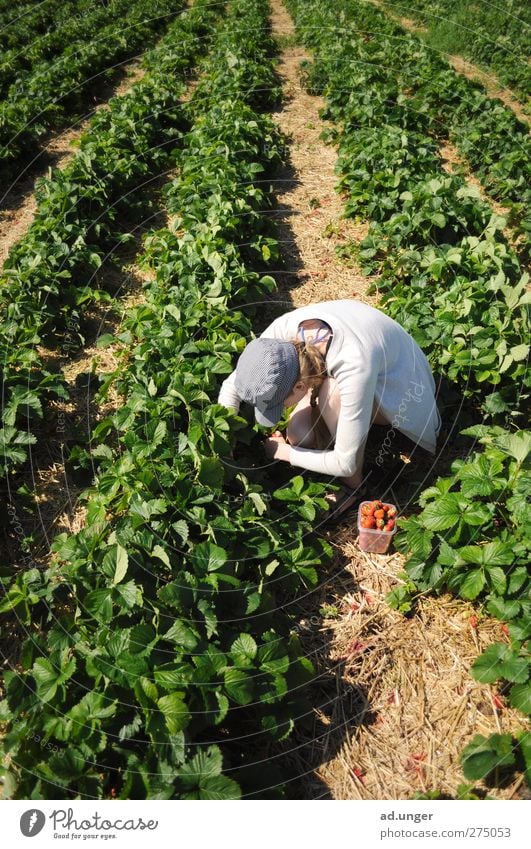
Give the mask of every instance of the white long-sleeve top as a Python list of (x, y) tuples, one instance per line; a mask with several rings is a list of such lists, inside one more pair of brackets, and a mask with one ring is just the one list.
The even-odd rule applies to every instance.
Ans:
[[(316, 450), (290, 446), (290, 461), (292, 465), (331, 476), (349, 476), (358, 471), (365, 442), (371, 423), (373, 405), (390, 423), (390, 427), (400, 431), (429, 452), (434, 453), (440, 421), (435, 399), (435, 383), (426, 357), (411, 336), (396, 322), (377, 309), (356, 300), (336, 300), (313, 304), (286, 313), (271, 323), (261, 335), (267, 338), (295, 340), (301, 321), (318, 318), (332, 327), (333, 337), (326, 356), (327, 373), (336, 380), (340, 396), (340, 411), (333, 449)], [(235, 371), (223, 382), (218, 398), (219, 404), (239, 410), (240, 400), (235, 389)]]

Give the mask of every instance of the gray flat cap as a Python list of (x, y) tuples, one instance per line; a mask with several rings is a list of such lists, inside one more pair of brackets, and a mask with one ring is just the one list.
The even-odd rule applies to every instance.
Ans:
[(268, 427), (276, 425), (282, 416), (284, 401), (291, 391), (299, 376), (299, 362), (296, 349), (292, 342), (262, 337), (249, 343), (241, 354), (236, 367), (235, 388), (241, 400), (255, 405), (255, 416), (258, 424)]

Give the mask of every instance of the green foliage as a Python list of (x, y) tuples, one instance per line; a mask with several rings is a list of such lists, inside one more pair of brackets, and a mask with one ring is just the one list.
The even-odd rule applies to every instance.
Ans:
[(188, 126), (179, 98), (184, 88), (184, 78), (198, 52), (206, 47), (217, 17), (200, 2), (190, 14), (178, 17), (159, 46), (144, 59), (150, 70), (125, 96), (111, 99), (109, 110), (97, 112), (79, 145), (79, 152), (65, 169), (38, 183), (36, 216), (24, 237), (11, 248), (0, 284), (2, 323), (0, 334), (1, 373), (4, 396), (0, 442), (1, 476), (24, 463), (28, 445), (34, 444), (33, 425), (42, 415), (42, 409), (52, 397), (67, 398), (67, 389), (60, 376), (49, 373), (43, 365), (37, 349), (40, 342), (62, 338), (62, 351), (71, 353), (83, 340), (80, 328), (83, 315), (93, 302), (110, 300), (110, 293), (99, 288), (106, 276), (100, 271), (105, 258), (119, 242), (130, 237), (122, 231), (144, 218), (148, 211), (145, 204), (146, 182), (170, 165), (170, 150)]
[[(332, 133), (339, 142), (339, 186), (347, 195), (345, 211), (348, 216), (371, 219), (368, 234), (353, 252), (366, 273), (379, 276), (373, 290), (382, 294), (384, 309), (410, 332), (425, 352), (435, 370), (460, 386), (462, 392), (481, 405), (483, 414), (496, 422), (516, 417), (531, 392), (528, 364), (530, 335), (528, 278), (504, 235), (506, 219), (494, 213), (476, 188), (469, 186), (461, 173), (447, 174), (440, 153), (440, 140), (449, 139), (459, 148), (492, 196), (513, 204), (512, 223), (524, 227), (523, 210), (529, 195), (529, 129), (499, 102), (489, 99), (480, 88), (453, 71), (417, 38), (409, 34), (369, 3), (343, 2), (328, 8), (322, 4), (291, 2), (300, 33), (315, 53), (314, 62), (303, 70), (309, 86), (327, 97), (324, 116), (338, 125)], [(519, 246), (526, 252), (526, 235)]]
[(417, 0), (413, 6), (393, 3), (385, 3), (393, 13), (406, 15), (420, 21), (428, 30), (421, 35), (431, 47), (439, 52), (453, 54), (458, 53), (495, 71), (502, 82), (511, 87), (525, 96), (531, 94), (531, 74), (529, 70), (529, 41), (528, 36), (531, 19), (528, 2), (520, 0), (508, 0), (503, 4), (478, 4), (471, 0)]
[[(434, 369), (458, 385), (464, 396), (472, 397), (486, 419), (514, 428), (529, 396), (529, 282), (504, 235), (505, 219), (495, 214), (477, 190), (468, 186), (458, 168), (451, 176), (443, 168), (439, 144), (447, 138), (456, 145), (492, 196), (513, 204), (510, 223), (525, 226), (523, 209), (529, 197), (529, 141), (527, 127), (499, 102), (488, 99), (480, 87), (457, 74), (421, 42), (368, 2), (341, 2), (329, 8), (320, 3), (289, 1), (300, 34), (315, 56), (302, 70), (308, 90), (325, 95), (324, 117), (337, 125), (327, 134), (339, 143), (340, 189), (346, 194), (346, 215), (370, 219), (369, 233), (353, 253), (366, 273), (379, 276), (373, 290), (383, 294), (382, 307), (409, 331), (427, 354)], [(529, 432), (479, 428), (469, 432), (486, 446), (466, 461), (454, 462), (451, 476), (438, 480), (419, 497), (421, 513), (400, 521), (396, 546), (409, 555), (403, 582), (387, 596), (392, 607), (409, 614), (420, 591), (451, 591), (468, 600), (481, 600), (488, 613), (509, 622), (510, 645), (492, 645), (473, 665), (472, 674), (484, 682), (506, 681), (510, 703), (528, 713), (530, 693), (528, 646), (531, 618), (528, 565), (531, 560)], [(513, 766), (512, 741), (498, 736), (482, 742), (476, 738), (464, 755), (465, 776), (474, 779), (490, 774), (498, 765)], [(476, 6), (473, 14), (481, 17), (485, 11)], [(442, 0), (440, 8), (456, 5)]]
[(510, 734), (493, 734), (486, 738), (482, 735), (476, 735), (463, 751), (461, 755), (461, 762), (464, 774), (467, 779), (473, 781), (486, 778), (501, 770), (514, 767), (516, 762), (515, 744)]
[[(25, 31), (27, 43), (16, 47), (2, 58), (0, 66), (0, 86), (6, 88), (6, 99), (0, 103), (0, 173), (14, 172), (23, 154), (34, 151), (35, 145), (52, 128), (59, 128), (72, 120), (73, 113), (82, 111), (93, 92), (95, 76), (99, 75), (101, 83), (114, 77), (120, 64), (153, 42), (168, 23), (168, 16), (183, 6), (174, 0), (138, 0), (132, 3), (125, 0), (111, 0), (103, 5), (83, 2), (76, 15), (70, 3), (59, 15), (56, 28), (51, 27), (45, 37), (35, 39), (31, 18), (21, 16), (15, 29)], [(127, 15), (127, 26), (122, 22)], [(10, 26), (9, 33), (15, 32)]]

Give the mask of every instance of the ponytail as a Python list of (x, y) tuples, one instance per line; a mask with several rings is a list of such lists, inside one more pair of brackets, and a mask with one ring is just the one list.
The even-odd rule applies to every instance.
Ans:
[(293, 343), (296, 349), (299, 361), (299, 373), (298, 380), (303, 381), (306, 386), (312, 390), (311, 399), (311, 406), (316, 408), (318, 392), (327, 374), (325, 358), (315, 346), (310, 343), (299, 340), (294, 340)]

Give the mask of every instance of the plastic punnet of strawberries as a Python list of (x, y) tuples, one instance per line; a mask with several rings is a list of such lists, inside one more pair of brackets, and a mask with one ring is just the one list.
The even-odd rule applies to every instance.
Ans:
[(385, 503), (380, 500), (362, 502), (359, 508), (358, 516), (359, 544), (361, 550), (384, 554), (387, 550), (392, 537), (396, 530), (396, 524), (397, 509), (394, 504)]

